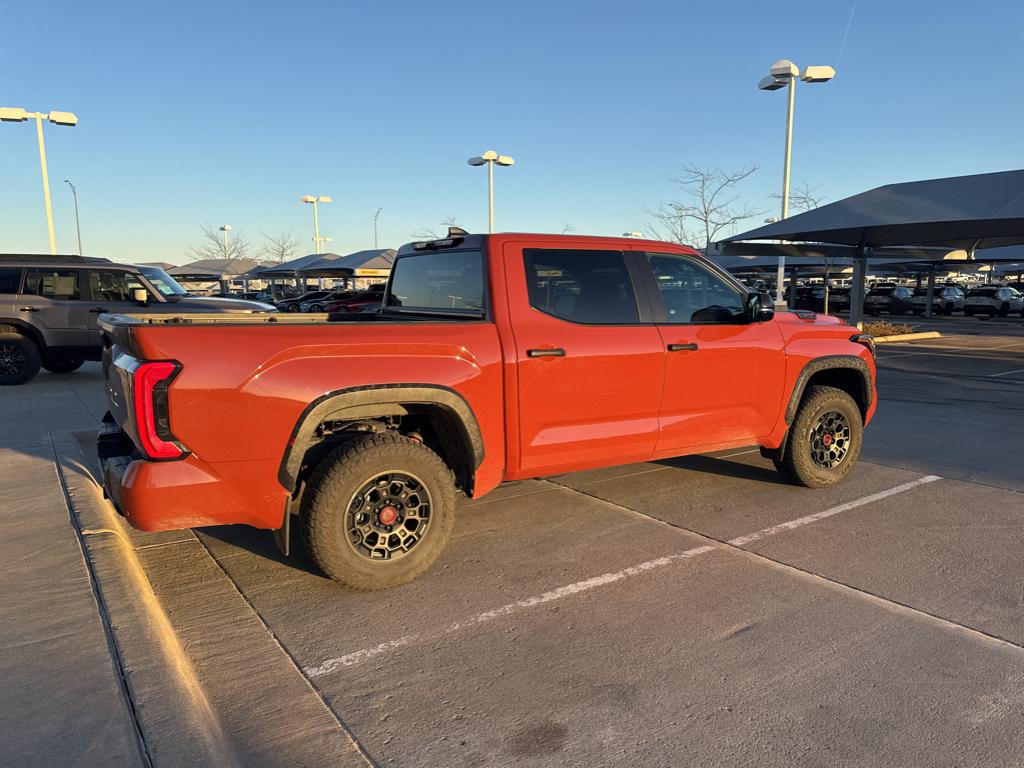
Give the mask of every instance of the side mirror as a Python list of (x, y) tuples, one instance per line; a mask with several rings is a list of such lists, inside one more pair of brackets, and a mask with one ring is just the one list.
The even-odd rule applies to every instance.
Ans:
[(763, 294), (757, 292), (748, 294), (746, 306), (747, 315), (749, 322), (763, 322), (771, 320), (774, 316), (774, 310), (771, 304), (764, 301)]
[(141, 306), (148, 306), (149, 295), (147, 290), (143, 288), (137, 288), (132, 291), (133, 300)]

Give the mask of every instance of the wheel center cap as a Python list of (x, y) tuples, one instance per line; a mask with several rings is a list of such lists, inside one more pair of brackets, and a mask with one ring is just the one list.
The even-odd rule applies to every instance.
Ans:
[(833, 441), (833, 436), (830, 434), (824, 434), (822, 438), (822, 443), (826, 446), (830, 446)]
[(397, 519), (397, 510), (391, 506), (386, 506), (379, 511), (378, 516), (379, 520), (382, 525), (391, 525)]

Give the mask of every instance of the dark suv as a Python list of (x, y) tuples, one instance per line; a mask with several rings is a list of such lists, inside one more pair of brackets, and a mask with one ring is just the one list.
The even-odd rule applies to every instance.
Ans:
[(195, 313), (234, 311), (269, 312), (275, 307), (257, 302), (192, 296), (160, 268), (119, 264), (106, 259), (70, 256), (0, 255), (0, 385), (26, 383), (35, 377), (40, 367), (55, 373), (66, 373), (76, 370), (86, 360), (100, 360), (102, 348), (97, 318), (104, 313), (176, 312)]

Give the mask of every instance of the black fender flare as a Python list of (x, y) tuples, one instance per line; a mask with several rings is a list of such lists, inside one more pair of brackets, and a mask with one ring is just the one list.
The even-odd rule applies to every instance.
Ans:
[(309, 404), (300, 415), (292, 431), (279, 468), (279, 483), (292, 494), (297, 488), (302, 461), (308, 449), (317, 442), (315, 432), (319, 425), (330, 419), (354, 419), (378, 417), (387, 413), (402, 413), (394, 407), (407, 404), (440, 406), (450, 412), (472, 454), (472, 465), (474, 470), (480, 466), (485, 456), (484, 442), (477, 419), (470, 405), (458, 392), (449, 387), (433, 384), (408, 383), (404, 384), (379, 384), (345, 388), (326, 393)]
[(45, 340), (41, 332), (30, 324), (18, 318), (8, 318), (0, 317), (0, 333), (6, 327), (11, 327), (17, 332), (31, 339), (40, 350), (40, 354), (44, 353), (47, 347)]
[(807, 385), (812, 376), (821, 371), (839, 369), (853, 369), (860, 374), (863, 401), (865, 413), (872, 403), (875, 395), (868, 364), (861, 358), (855, 355), (829, 355), (810, 360), (802, 369), (793, 387), (785, 413), (785, 421), (787, 425), (792, 424)]

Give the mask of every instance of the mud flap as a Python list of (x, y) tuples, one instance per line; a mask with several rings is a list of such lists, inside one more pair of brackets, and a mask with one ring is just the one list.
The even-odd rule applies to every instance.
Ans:
[(290, 503), (286, 503), (282, 525), (278, 529), (274, 529), (273, 533), (276, 546), (283, 556), (288, 557), (290, 553), (290, 523), (292, 516)]

